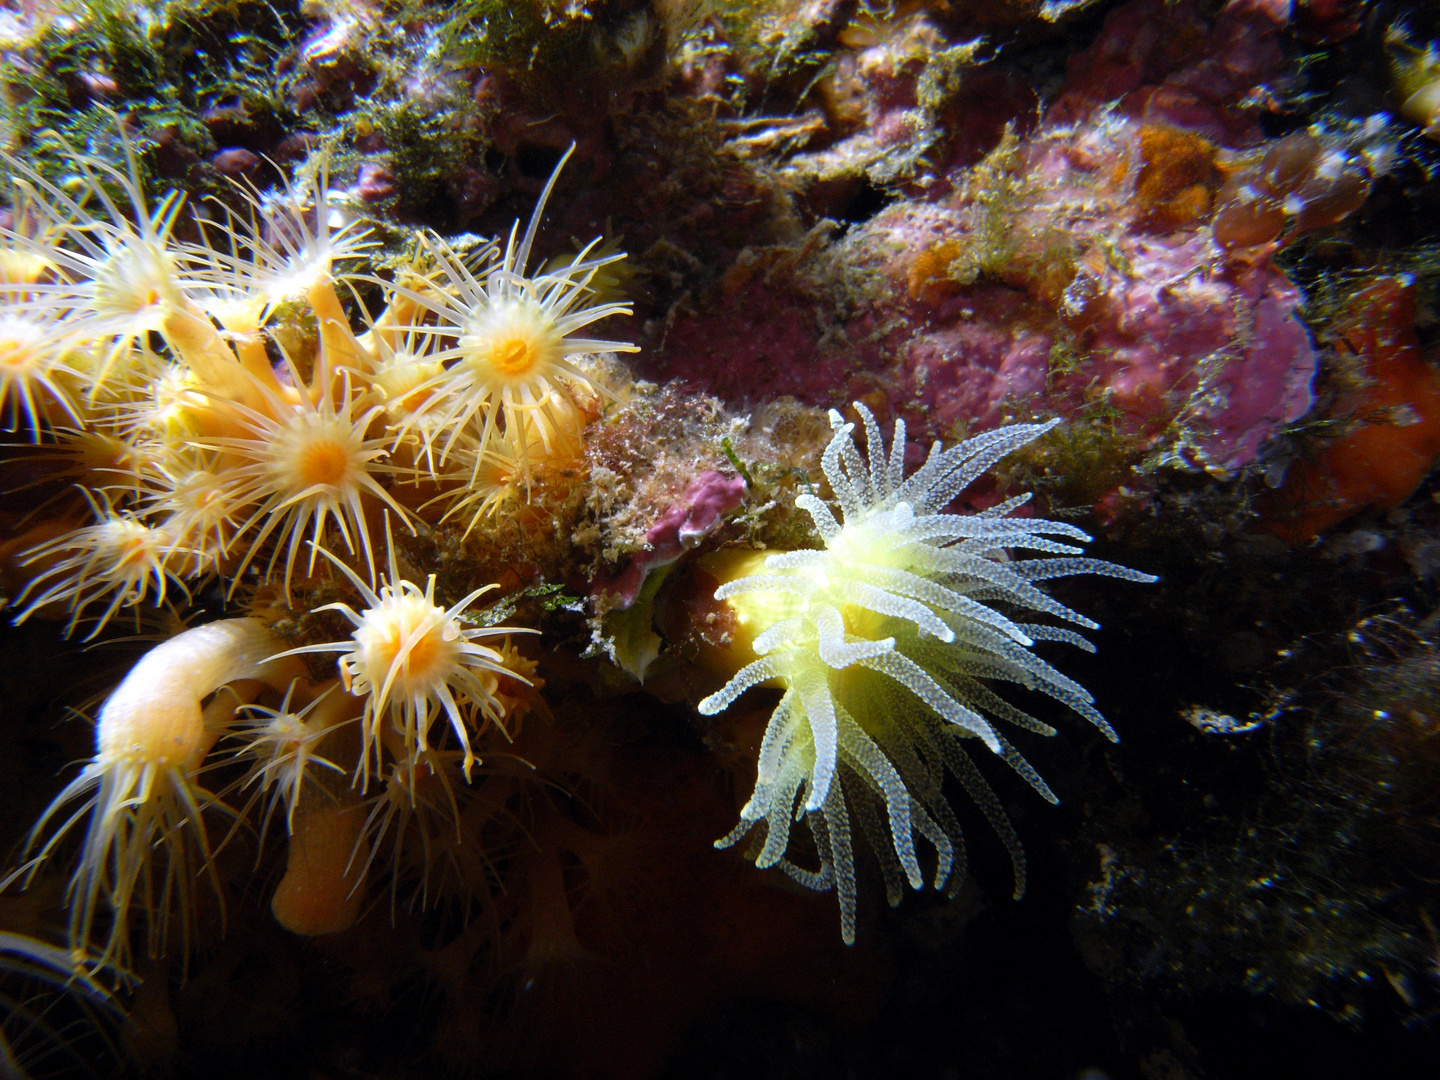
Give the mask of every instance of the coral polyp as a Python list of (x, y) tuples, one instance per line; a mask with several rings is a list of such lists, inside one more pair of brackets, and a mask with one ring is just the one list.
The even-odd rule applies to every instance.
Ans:
[(21, 607), (17, 622), (54, 603), (70, 610), (67, 633), (73, 632), (83, 614), (93, 605), (105, 601), (105, 608), (96, 618), (87, 639), (97, 636), (117, 612), (151, 600), (157, 607), (164, 603), (171, 584), (185, 587), (171, 561), (178, 553), (191, 553), (178, 545), (176, 535), (164, 526), (152, 526), (95, 498), (86, 498), (95, 515), (97, 523), (69, 531), (28, 551), (23, 565), (38, 570), (15, 600)]
[(127, 167), (123, 170), (96, 156), (70, 150), (79, 190), (74, 195), (23, 163), (7, 157), (17, 190), (25, 192), (25, 207), (38, 219), (26, 228), (0, 227), (0, 241), (17, 252), (28, 254), (35, 265), (49, 268), (50, 281), (38, 281), (29, 288), (35, 301), (64, 322), (76, 341), (91, 344), (90, 399), (92, 404), (118, 364), (123, 369), (130, 353), (150, 332), (164, 332), (182, 297), (178, 279), (182, 265), (173, 231), (185, 197), (172, 190), (152, 209), (148, 206), (140, 180), (135, 148), (128, 138), (121, 139)]
[[(756, 866), (779, 866), (806, 886), (838, 890), (843, 939), (854, 941), (856, 892), (850, 816), (853, 809), (888, 870), (895, 903), (894, 869), (917, 890), (923, 883), (913, 839), (917, 831), (937, 848), (936, 888), (945, 886), (957, 850), (964, 851), (955, 817), (939, 793), (944, 772), (955, 773), (1007, 842), (1014, 863), (1017, 897), (1025, 888), (1024, 857), (995, 796), (966, 755), (961, 740), (978, 739), (1052, 803), (1055, 799), (1036, 772), (994, 726), (992, 718), (1047, 735), (1055, 731), (994, 693), (988, 682), (1010, 682), (1047, 695), (1083, 716), (1114, 741), (1116, 735), (1085, 690), (1029, 650), (1039, 640), (1090, 646), (1076, 632), (1062, 626), (1017, 621), (1005, 612), (1032, 610), (1090, 629), (1097, 625), (1041, 591), (1034, 583), (1087, 572), (1147, 583), (1156, 578), (1107, 561), (1077, 557), (1088, 535), (1066, 523), (1013, 515), (1029, 498), (1022, 495), (975, 514), (946, 513), (944, 507), (1000, 459), (1052, 429), (1058, 423), (1008, 425), (944, 449), (936, 442), (921, 468), (904, 476), (905, 422), (898, 422), (889, 450), (869, 409), (856, 402), (866, 433), (867, 466), (851, 438), (854, 427), (832, 411), (834, 434), (821, 463), (841, 511), (840, 521), (815, 494), (799, 494), (795, 504), (810, 515), (824, 548), (767, 555), (761, 573), (745, 574), (721, 585), (714, 598), (729, 602), (757, 657), (699, 705), (702, 715), (721, 712), (752, 686), (776, 680), (785, 691), (768, 724), (760, 751), (755, 788), (734, 831), (717, 843), (729, 847), (763, 822)], [(791, 823), (804, 815), (810, 824), (822, 862), (810, 871), (786, 859)], [(1044, 552), (1057, 558), (1016, 559), (1019, 549)]]
[[(138, 904), (147, 921), (149, 955), (163, 951), (172, 914), (178, 921), (185, 952), (193, 938), (195, 914), (194, 885), (201, 873), (208, 873), (219, 897), (219, 881), (214, 877), (204, 811), (218, 801), (200, 782), (201, 762), (239, 704), (238, 696), (221, 694), (202, 709), (202, 702), (229, 681), (267, 677), (266, 659), (278, 642), (257, 619), (235, 619), (208, 624), (179, 634), (148, 652), (106, 700), (97, 718), (94, 757), (46, 809), (30, 834), (28, 848), (34, 848), (52, 821), (68, 813), (40, 847), (34, 858), (10, 876), (29, 880), (74, 826), (88, 818), (79, 861), (68, 888), (70, 945), (79, 958), (94, 957), (97, 966), (130, 964), (130, 909)], [(108, 912), (111, 922), (99, 947), (95, 947), (96, 923)]]
[(400, 734), (409, 767), (413, 770), (415, 758), (431, 750), (430, 728), (442, 710), (463, 750), (463, 767), (467, 779), (476, 760), (469, 729), (472, 722), (462, 711), (462, 705), (488, 722), (501, 723), (505, 710), (495, 695), (501, 675), (526, 680), (506, 666), (504, 654), (478, 641), (524, 631), (502, 626), (464, 628), (460, 621), (472, 604), (495, 585), (478, 588), (447, 608), (435, 602), (435, 575), (430, 575), (423, 590), (399, 573), (392, 541), (389, 545), (389, 576), (377, 593), (346, 565), (331, 558), (367, 602), (363, 613), (342, 602), (316, 609), (340, 611), (355, 627), (350, 641), (306, 645), (281, 655), (341, 652), (337, 665), (343, 685), (352, 694), (366, 698), (362, 727), (361, 781), (367, 786), (372, 759), (380, 767), (387, 727)]
[[(313, 574), (315, 558), (332, 518), (339, 528), (346, 550), (362, 559), (373, 582), (374, 559), (364, 506), (366, 497), (379, 500), (404, 521), (407, 512), (376, 479), (391, 468), (380, 461), (388, 456), (388, 439), (366, 436), (379, 409), (377, 405), (354, 416), (354, 399), (342, 377), (337, 406), (329, 387), (323, 388), (317, 405), (304, 393), (293, 406), (261, 383), (255, 387), (270, 408), (263, 412), (235, 402), (223, 407), (219, 418), (244, 434), (215, 437), (196, 446), (222, 453), (229, 462), (222, 478), (230, 505), (254, 507), (235, 531), (239, 534), (258, 529), (237, 572), (237, 578), (272, 533), (286, 539), (283, 582), (288, 597), (297, 556), (307, 531), (311, 531), (311, 551), (305, 571)], [(272, 573), (282, 545), (277, 544), (266, 568), (267, 577)]]
[(327, 290), (347, 277), (343, 270), (376, 245), (369, 228), (353, 219), (335, 225), (327, 198), (329, 191), (329, 153), (321, 153), (308, 174), (282, 184), (279, 190), (268, 194), (243, 181), (234, 186), (242, 206), (239, 211), (218, 199), (206, 217), (197, 215), (195, 223), (205, 242), (185, 245), (191, 290), (202, 307), (231, 333), (254, 333), (272, 317), (277, 305), (300, 298), (318, 304), (316, 314), (323, 318), (335, 318), (339, 304), (330, 304)]
[(294, 834), (296, 810), (306, 790), (315, 783), (315, 773), (325, 769), (343, 773), (341, 767), (320, 754), (319, 747), (337, 728), (335, 712), (346, 710), (346, 703), (335, 701), (335, 682), (306, 705), (300, 706), (294, 701), (300, 680), (292, 680), (277, 708), (250, 703), (238, 710), (246, 714), (246, 719), (238, 721), (235, 736), (242, 744), (238, 755), (252, 760), (250, 769), (239, 785), (240, 791), (254, 787), (253, 799), (265, 799), (265, 808), (258, 830), (262, 839), (276, 810), (283, 806), (288, 833)]
[(45, 422), (78, 422), (75, 406), (70, 402), (70, 388), (76, 375), (65, 363), (66, 347), (63, 331), (57, 323), (48, 323), (40, 316), (28, 311), (25, 292), (0, 283), (4, 307), (0, 309), (0, 407), (6, 415), (5, 431), (27, 430), (32, 440), (37, 440)]
[(469, 430), (483, 453), (501, 430), (509, 431), (523, 463), (529, 459), (527, 440), (516, 435), (528, 425), (548, 453), (559, 440), (573, 437), (575, 392), (597, 393), (599, 389), (571, 358), (604, 353), (638, 351), (631, 343), (578, 337), (575, 333), (607, 317), (631, 313), (626, 302), (591, 303), (593, 278), (602, 269), (626, 257), (621, 253), (589, 256), (601, 243), (598, 237), (571, 259), (527, 277), (533, 242), (549, 196), (568, 157), (568, 150), (546, 183), (524, 234), (517, 244), (518, 221), (497, 261), (492, 248), (481, 252), (477, 271), (438, 236), (424, 240), (441, 288), (406, 294), (437, 320), (434, 327), (417, 326), (416, 330), (454, 341), (435, 348), (432, 359), (447, 363), (444, 373), (431, 380), (432, 396), (423, 413), (433, 417), (426, 441), (442, 440), (442, 461)]

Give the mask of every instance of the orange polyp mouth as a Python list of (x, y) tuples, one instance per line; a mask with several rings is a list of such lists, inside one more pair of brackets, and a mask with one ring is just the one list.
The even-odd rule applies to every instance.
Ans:
[(405, 412), (418, 413), (426, 406), (433, 396), (433, 391), (428, 387), (424, 387), (412, 391), (400, 398), (400, 406)]
[(318, 441), (310, 444), (301, 452), (298, 471), (305, 486), (324, 485), (334, 487), (341, 485), (349, 473), (350, 464), (349, 455), (345, 447), (333, 441)]
[(18, 369), (34, 366), (42, 355), (38, 335), (32, 331), (32, 327), (24, 319), (5, 319), (6, 326), (0, 327), (0, 367)]
[(148, 546), (144, 538), (137, 537), (124, 543), (117, 553), (117, 566), (120, 570), (132, 572), (138, 567), (149, 562), (149, 555)]
[(509, 376), (524, 374), (535, 366), (540, 351), (531, 342), (521, 337), (514, 337), (497, 342), (490, 352), (490, 362), (495, 369), (502, 374)]
[[(366, 665), (373, 669), (370, 677), (378, 684), (385, 680), (385, 673), (400, 663), (405, 666), (394, 682), (400, 689), (430, 682), (443, 661), (442, 652), (444, 646), (442, 625), (428, 615), (401, 607), (387, 613), (389, 617), (378, 621), (368, 647)], [(408, 650), (404, 648), (407, 639), (410, 643)]]
[(52, 264), (42, 256), (12, 249), (0, 251), (0, 284), (24, 285), (37, 283), (50, 269)]
[(514, 469), (509, 464), (493, 461), (482, 461), (474, 471), (470, 485), (472, 489), (497, 488), (506, 486), (513, 480)]
[(412, 677), (425, 678), (432, 670), (437, 660), (439, 649), (439, 637), (438, 626), (427, 630), (412, 646), (408, 655), (409, 670)]
[(128, 309), (128, 313), (137, 317), (150, 312), (161, 304), (161, 292), (156, 286), (152, 285), (134, 294)]

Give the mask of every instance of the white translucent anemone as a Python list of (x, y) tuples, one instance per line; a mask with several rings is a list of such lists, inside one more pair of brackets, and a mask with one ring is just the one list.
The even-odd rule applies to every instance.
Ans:
[[(808, 887), (838, 890), (845, 941), (854, 939), (855, 901), (851, 816), (855, 814), (881, 861), (892, 905), (903, 895), (902, 880), (919, 889), (924, 884), (913, 837), (917, 831), (937, 849), (935, 886), (944, 887), (964, 852), (958, 822), (940, 790), (946, 773), (956, 776), (1009, 847), (1015, 868), (1017, 897), (1024, 889), (1023, 853), (998, 801), (960, 743), (973, 738), (1001, 757), (1050, 802), (1055, 796), (995, 726), (997, 719), (1046, 735), (1055, 731), (995, 694), (989, 681), (1012, 682), (1060, 701), (1116, 739), (1087, 692), (1030, 651), (1037, 641), (1062, 641), (1091, 649), (1079, 634), (1063, 626), (1017, 621), (1027, 608), (1088, 629), (1097, 625), (1039, 590), (1035, 582), (1087, 572), (1147, 583), (1155, 578), (1103, 560), (1076, 557), (1088, 536), (1070, 524), (1011, 515), (1029, 496), (1012, 499), (978, 514), (944, 513), (952, 499), (1005, 455), (1038, 437), (1059, 423), (1013, 425), (976, 436), (946, 450), (937, 442), (918, 471), (904, 477), (905, 428), (900, 420), (889, 453), (871, 412), (856, 403), (866, 431), (868, 468), (838, 413), (830, 413), (835, 432), (821, 462), (843, 518), (813, 494), (800, 495), (795, 504), (809, 513), (825, 547), (768, 555), (760, 572), (721, 585), (715, 599), (729, 601), (741, 625), (757, 632), (752, 647), (757, 657), (698, 707), (705, 715), (721, 712), (750, 687), (776, 680), (785, 689), (761, 743), (755, 791), (741, 812), (741, 822), (718, 846), (730, 846), (763, 821), (757, 866), (779, 866)], [(819, 854), (819, 869), (807, 870), (786, 859), (791, 822), (807, 816)], [(1042, 551), (1048, 558), (1016, 558), (1017, 550)]]

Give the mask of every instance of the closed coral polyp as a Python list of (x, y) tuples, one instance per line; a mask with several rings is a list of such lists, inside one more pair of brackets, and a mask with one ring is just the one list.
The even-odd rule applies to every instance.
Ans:
[[(258, 619), (244, 618), (215, 622), (184, 631), (146, 653), (104, 703), (97, 720), (95, 757), (46, 809), (29, 836), (32, 848), (49, 824), (65, 808), (81, 803), (46, 841), (35, 858), (11, 876), (29, 880), (73, 826), (88, 818), (80, 859), (69, 886), (70, 945), (79, 956), (96, 956), (99, 964), (125, 965), (130, 949), (128, 916), (133, 902), (143, 903), (149, 926), (150, 953), (162, 952), (171, 907), (178, 917), (187, 948), (193, 921), (193, 889), (198, 874), (209, 866), (210, 848), (201, 811), (217, 799), (199, 784), (200, 763), (239, 702), (222, 694), (206, 711), (200, 703), (215, 690), (236, 679), (266, 676), (265, 662), (277, 641)], [(93, 950), (94, 925), (103, 903), (113, 917), (105, 945)], [(165, 856), (158, 885), (153, 866), (157, 853)]]
[(365, 820), (362, 806), (353, 794), (346, 792), (327, 802), (316, 802), (302, 809), (292, 826), (285, 873), (271, 898), (271, 910), (279, 924), (296, 935), (315, 936), (339, 932), (351, 927), (362, 912), (366, 898), (360, 887), (365, 871), (355, 856)]

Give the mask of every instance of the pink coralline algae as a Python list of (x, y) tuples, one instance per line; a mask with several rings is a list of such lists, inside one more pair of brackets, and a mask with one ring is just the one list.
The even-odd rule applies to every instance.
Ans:
[(1316, 356), (1307, 333), (1295, 315), (1300, 299), (1297, 289), (1274, 267), (1244, 268), (1205, 280), (1199, 269), (1215, 257), (1209, 241), (1195, 234), (1174, 248), (1142, 239), (1135, 244), (1131, 263), (1135, 278), (1114, 292), (1115, 320), (1104, 324), (1091, 346), (1105, 357), (1096, 368), (1116, 407), (1138, 418), (1163, 416), (1184, 395), (1174, 422), (1181, 426), (1197, 460), (1211, 468), (1232, 471), (1254, 460), (1262, 442), (1282, 425), (1299, 419), (1309, 409)]
[(858, 272), (889, 273), (892, 298), (905, 291), (908, 318), (886, 331), (897, 308), (879, 303), (848, 327), (851, 339), (874, 338), (877, 360), (894, 357), (880, 378), (893, 405), (923, 418), (937, 432), (971, 424), (988, 428), (1027, 411), (1075, 417), (1088, 407), (1104, 408), (1119, 429), (1172, 458), (1227, 472), (1253, 461), (1263, 440), (1308, 410), (1317, 355), (1296, 315), (1299, 293), (1274, 266), (1231, 263), (1206, 229), (1192, 228), (1155, 236), (1139, 224), (1145, 212), (1128, 174), (1138, 171), (1142, 129), (1132, 121), (1114, 120), (1103, 126), (1043, 133), (1018, 149), (1006, 168), (1021, 179), (1001, 224), (979, 191), (964, 191), (947, 206), (899, 204), (838, 245)]
[(613, 610), (624, 610), (634, 603), (649, 572), (677, 561), (718, 525), (724, 515), (739, 506), (745, 498), (746, 484), (741, 477), (706, 469), (696, 477), (645, 533), (643, 548), (634, 554), (623, 570), (610, 580), (598, 582), (596, 592), (606, 596)]
[[(1010, 134), (979, 163), (952, 164), (916, 198), (902, 199), (829, 244), (812, 241), (802, 250), (749, 252), (751, 262), (728, 274), (708, 305), (671, 323), (660, 360), (662, 373), (690, 378), (732, 401), (751, 401), (782, 393), (825, 407), (859, 397), (905, 416), (922, 442), (1034, 415), (1096, 420), (1124, 441), (1126, 458), (1232, 474), (1255, 460), (1264, 442), (1310, 409), (1317, 354), (1298, 315), (1300, 292), (1269, 259), (1310, 223), (1290, 202), (1264, 192), (1266, 144), (1254, 122), (1254, 103), (1281, 61), (1279, 38), (1290, 7), (1275, 0), (1235, 0), (1209, 21), (1191, 1), (1137, 0), (1112, 12), (1099, 39), (1069, 66), (1067, 83), (1035, 131)], [(1338, 136), (1313, 136), (1308, 162), (1345, 175), (1348, 199), (1323, 225), (1353, 211), (1369, 188), (1362, 164)], [(1228, 226), (1251, 209), (1251, 195), (1276, 218), (1236, 232)], [(1226, 214), (1227, 234), (1216, 241), (1217, 210)]]

